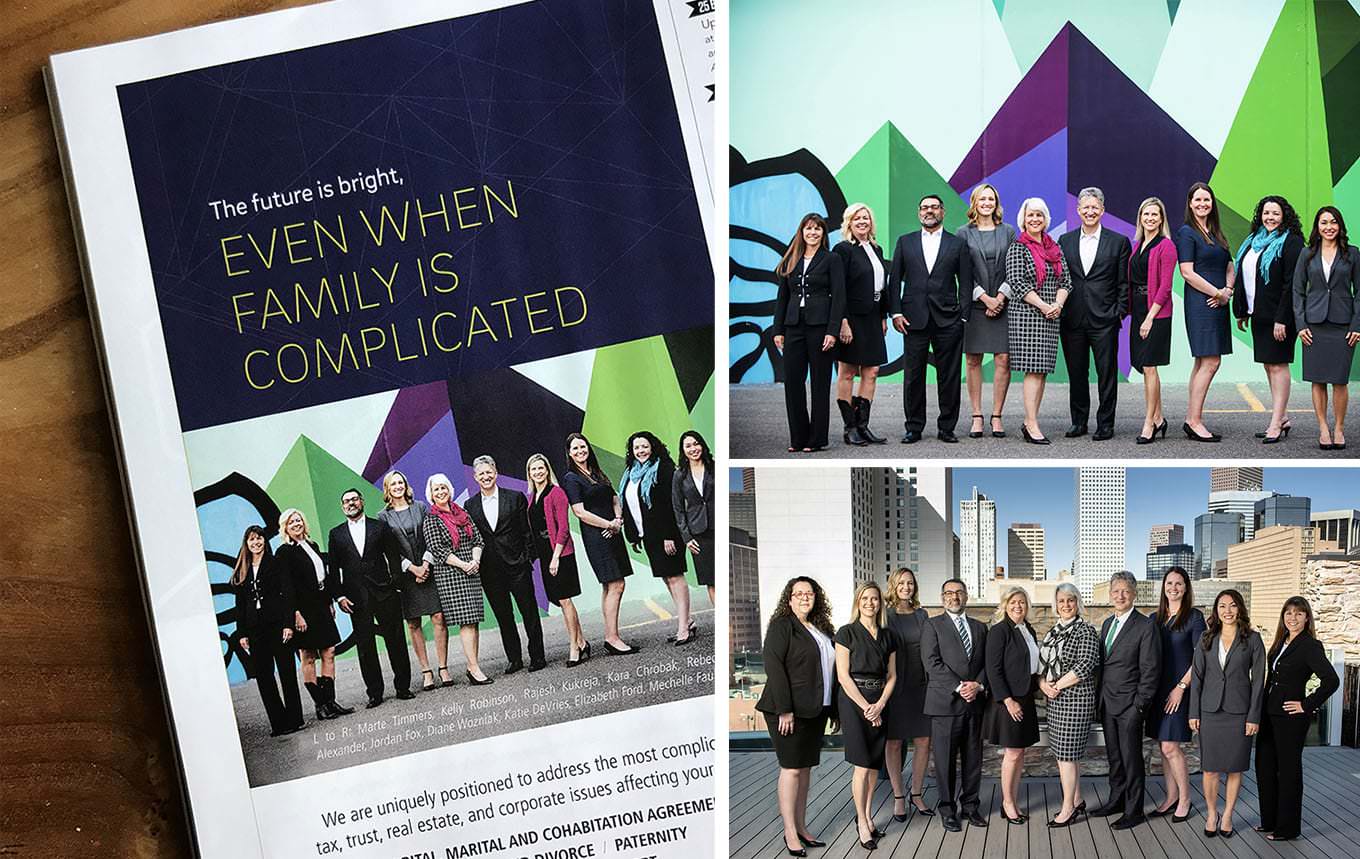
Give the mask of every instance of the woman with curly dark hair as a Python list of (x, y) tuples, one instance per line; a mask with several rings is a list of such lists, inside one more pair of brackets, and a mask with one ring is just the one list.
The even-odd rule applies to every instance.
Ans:
[[(1348, 403), (1348, 386), (1356, 345), (1360, 340), (1360, 249), (1349, 244), (1344, 221), (1339, 210), (1332, 206), (1322, 206), (1316, 214), (1306, 253), (1300, 254), (1293, 281), (1293, 308), (1302, 348), (1302, 378), (1312, 384), (1312, 399), (1319, 426), (1319, 448), (1325, 450), (1345, 450), (1344, 424)], [(1327, 420), (1328, 384), (1332, 389), (1334, 426), (1329, 428)]]
[(811, 768), (817, 765), (828, 721), (833, 718), (832, 697), (836, 682), (833, 636), (829, 602), (821, 586), (811, 577), (799, 576), (788, 580), (765, 632), (763, 652), (767, 683), (755, 709), (763, 713), (779, 763), (778, 800), (788, 854), (800, 857), (807, 855), (805, 847), (825, 847), (808, 830), (806, 818)]
[(637, 431), (627, 439), (624, 472), (616, 491), (622, 503), (625, 537), (635, 550), (645, 552), (654, 577), (663, 579), (676, 607), (677, 631), (672, 641), (678, 646), (690, 643), (697, 631), (690, 618), (690, 596), (685, 576), (687, 568), (682, 537), (676, 523), (671, 491), (676, 468), (668, 450), (660, 439), (648, 431)]
[(1304, 241), (1298, 214), (1283, 196), (1269, 195), (1261, 199), (1256, 206), (1248, 235), (1237, 251), (1236, 262), (1241, 288), (1233, 293), (1232, 308), (1239, 330), (1251, 330), (1254, 360), (1264, 366), (1272, 396), (1272, 411), (1268, 427), (1256, 435), (1266, 444), (1276, 443), (1287, 436), (1290, 425), (1287, 415), (1290, 386), (1290, 366), (1294, 358), (1295, 327), (1293, 318), (1292, 279)]

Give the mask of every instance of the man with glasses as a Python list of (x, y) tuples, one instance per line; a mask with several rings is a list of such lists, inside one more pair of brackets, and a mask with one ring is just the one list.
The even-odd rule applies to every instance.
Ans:
[(985, 827), (988, 820), (979, 812), (982, 754), (982, 720), (986, 702), (984, 654), (987, 629), (984, 624), (968, 617), (965, 612), (968, 596), (965, 584), (960, 579), (948, 579), (942, 589), (943, 614), (931, 618), (921, 627), (921, 655), (928, 679), (923, 713), (931, 718), (931, 736), (939, 797), (938, 806), (944, 828), (949, 831), (961, 831), (960, 814), (973, 826)]
[(889, 299), (894, 328), (904, 335), (904, 397), (905, 433), (900, 441), (906, 445), (920, 440), (926, 424), (925, 380), (928, 355), (933, 349), (939, 410), (937, 438), (946, 443), (956, 443), (955, 428), (959, 415), (963, 336), (973, 285), (971, 255), (965, 242), (943, 229), (944, 207), (942, 198), (930, 193), (920, 200), (918, 214), (922, 230), (899, 237), (893, 257), (889, 286)]

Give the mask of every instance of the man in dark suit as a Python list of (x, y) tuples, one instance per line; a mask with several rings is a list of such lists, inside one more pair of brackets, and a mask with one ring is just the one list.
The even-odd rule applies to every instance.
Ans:
[(1122, 812), (1122, 816), (1111, 825), (1115, 829), (1129, 829), (1144, 821), (1144, 765), (1142, 751), (1144, 716), (1157, 688), (1160, 674), (1161, 638), (1155, 622), (1133, 608), (1137, 584), (1135, 577), (1127, 571), (1114, 574), (1110, 581), (1110, 598), (1114, 613), (1101, 627), (1101, 670), (1097, 706), (1101, 714), (1109, 769), (1109, 799), (1104, 805), (1092, 811), (1092, 815), (1105, 817)]
[(364, 516), (364, 499), (358, 489), (350, 488), (341, 495), (341, 506), (347, 521), (329, 531), (328, 547), (331, 570), (328, 587), (342, 610), (351, 616), (360, 668), (368, 696), (368, 709), (383, 703), (384, 683), (377, 653), (375, 633), (383, 637), (393, 675), (396, 698), (412, 699), (410, 663), (397, 575), (401, 558), (397, 539), (385, 522)]
[(485, 544), (480, 571), (482, 585), (499, 627), (508, 664), (504, 674), (512, 674), (524, 668), (521, 644), (515, 620), (513, 604), (518, 604), (528, 642), (531, 673), (546, 667), (543, 635), (532, 577), (532, 545), (527, 503), (524, 495), (516, 491), (500, 492), (497, 484), (498, 470), (491, 456), (480, 456), (473, 460), (474, 477), (480, 488), (479, 493), (468, 500), (465, 508), (483, 536)]
[(1099, 401), (1094, 441), (1103, 441), (1113, 437), (1118, 381), (1118, 347), (1122, 321), (1129, 311), (1128, 267), (1131, 249), (1128, 239), (1112, 231), (1103, 230), (1104, 196), (1100, 188), (1088, 187), (1079, 192), (1077, 204), (1082, 226), (1063, 235), (1058, 241), (1070, 270), (1072, 290), (1061, 315), (1060, 336), (1069, 378), (1069, 399), (1072, 424), (1065, 435), (1069, 438), (1085, 435), (1088, 430), (1090, 395), (1088, 384), (1088, 353), (1093, 356), (1096, 369)]
[[(968, 596), (965, 584), (960, 579), (950, 579), (943, 584), (942, 597), (945, 612), (928, 620), (921, 629), (921, 656), (928, 680), (922, 713), (931, 717), (931, 734), (942, 824), (949, 831), (960, 831), (959, 812), (974, 826), (987, 826), (987, 820), (979, 811), (982, 753), (981, 727), (986, 700), (985, 675), (985, 642), (988, 628), (964, 613)], [(956, 770), (956, 760), (961, 758), (961, 767)]]
[(904, 397), (905, 431), (901, 443), (908, 444), (921, 440), (926, 421), (925, 379), (928, 353), (933, 350), (940, 412), (938, 419), (938, 439), (948, 443), (957, 443), (954, 431), (959, 415), (963, 334), (973, 289), (972, 262), (966, 243), (943, 229), (944, 206), (941, 198), (932, 194), (920, 199), (918, 215), (922, 230), (899, 237), (893, 256), (889, 287), (889, 302), (894, 328), (904, 334)]

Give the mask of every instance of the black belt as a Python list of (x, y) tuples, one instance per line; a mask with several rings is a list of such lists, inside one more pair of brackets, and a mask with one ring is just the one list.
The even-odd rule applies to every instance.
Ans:
[(885, 687), (886, 682), (883, 678), (873, 677), (859, 677), (852, 675), (853, 682), (859, 687), (867, 689), (881, 689)]

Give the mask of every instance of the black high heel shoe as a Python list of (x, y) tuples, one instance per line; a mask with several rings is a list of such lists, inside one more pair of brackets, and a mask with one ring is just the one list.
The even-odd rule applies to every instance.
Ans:
[(1221, 441), (1221, 435), (1212, 433), (1208, 436), (1200, 436), (1187, 422), (1183, 424), (1183, 429), (1186, 435), (1190, 440), (1207, 443), (1213, 443)]
[(616, 648), (606, 640), (604, 646), (606, 653), (613, 655), (619, 655), (632, 654), (640, 652), (641, 648), (635, 645), (631, 645), (627, 650)]
[[(1004, 429), (1000, 430), (992, 428), (991, 433), (992, 437), (997, 438), (1005, 438), (1007, 435)], [(991, 416), (991, 421), (995, 423), (1001, 421), (1002, 417), (999, 413)]]
[(1260, 434), (1263, 444), (1275, 444), (1287, 438), (1289, 433), (1290, 427), (1287, 425), (1283, 425), (1280, 432), (1275, 436), (1270, 436), (1264, 433)]
[(1156, 439), (1158, 430), (1158, 427), (1154, 427), (1149, 435), (1147, 436), (1138, 435), (1135, 439), (1135, 443), (1138, 445), (1144, 445), (1153, 443)]
[[(1029, 817), (1017, 811), (1017, 816), (1013, 818), (1007, 814), (1003, 806), (1000, 810), (1001, 811), (1001, 815), (1009, 824), (1016, 825), (1022, 825), (1026, 823)], [(1074, 810), (1074, 816), (1076, 814)]]
[[(911, 803), (912, 806), (917, 813), (927, 817), (935, 815), (935, 810), (928, 808), (922, 808), (915, 805), (915, 803)], [(923, 793), (912, 793), (908, 795), (912, 799), (919, 798), (923, 798)]]
[(788, 847), (786, 843), (786, 850), (788, 855), (794, 857), (798, 857), (798, 859), (803, 859), (808, 856), (806, 849), (800, 848), (796, 849)]
[(798, 837), (801, 844), (807, 848), (819, 848), (827, 846), (825, 842), (815, 839), (806, 838), (800, 834)]
[(1164, 419), (1159, 427), (1154, 427), (1154, 437), (1159, 431), (1163, 439), (1165, 439), (1168, 431), (1169, 423)]
[(489, 676), (482, 680), (478, 680), (470, 671), (464, 671), (471, 685), (478, 686), (490, 685), (495, 681)]
[[(905, 812), (901, 814), (894, 812), (892, 816), (895, 821), (900, 822), (906, 822), (909, 818), (909, 814)], [(907, 798), (903, 796), (896, 795), (892, 796), (894, 800), (901, 800), (906, 802)]]
[(1026, 442), (1038, 445), (1048, 445), (1051, 443), (1049, 439), (1045, 437), (1036, 437), (1031, 435), (1028, 430), (1027, 426), (1022, 424), (1022, 434)]
[(1175, 823), (1182, 823), (1188, 820), (1194, 813), (1194, 807), (1192, 803), (1188, 808), (1188, 809), (1185, 815), (1172, 814), (1172, 821)]
[[(974, 431), (970, 429), (969, 436), (971, 438), (979, 438), (983, 437), (984, 433), (982, 430), (978, 430)], [(971, 416), (973, 420), (981, 421), (984, 416), (980, 414), (975, 414)]]
[[(1287, 421), (1282, 424), (1283, 434), (1287, 436), (1288, 432), (1292, 427), (1292, 422)], [(1263, 439), (1267, 438), (1267, 431), (1259, 431), (1254, 434), (1256, 439)]]

